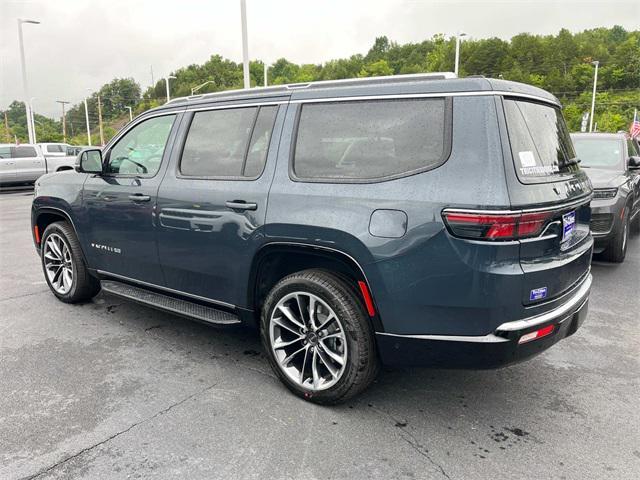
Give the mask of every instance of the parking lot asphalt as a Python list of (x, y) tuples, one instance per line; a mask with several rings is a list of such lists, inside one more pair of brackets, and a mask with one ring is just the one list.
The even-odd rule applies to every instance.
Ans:
[(588, 319), (578, 332), (530, 362), (490, 372), (418, 369), (384, 370), (369, 391), (339, 407), (319, 407), (293, 397), (270, 371), (256, 334), (246, 329), (217, 329), (101, 294), (91, 303), (73, 306), (60, 303), (48, 290), (31, 239), (29, 224), (31, 192), (0, 193), (0, 479), (125, 478), (245, 479), (364, 479), (375, 478), (484, 479), (489, 478), (640, 479), (640, 236), (631, 238), (627, 260), (621, 265), (593, 262), (594, 281)]

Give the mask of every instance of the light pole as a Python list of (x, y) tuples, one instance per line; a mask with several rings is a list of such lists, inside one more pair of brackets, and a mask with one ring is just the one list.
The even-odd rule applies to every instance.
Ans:
[(165, 77), (166, 87), (166, 92), (167, 98), (166, 102), (167, 104), (170, 100), (170, 95), (169, 80), (172, 79), (176, 79), (176, 77), (174, 76), (167, 76)]
[(85, 114), (86, 126), (87, 132), (88, 146), (92, 146), (90, 129), (88, 112), (87, 97), (85, 96), (84, 100)]
[(195, 93), (196, 92), (205, 86), (209, 84), (214, 84), (216, 83), (212, 80), (209, 80), (200, 85), (191, 88), (191, 95), (194, 95)]
[(262, 86), (267, 87), (268, 83), (268, 66), (266, 62), (264, 62), (264, 85)]
[(65, 104), (69, 104), (71, 102), (67, 101), (63, 101), (57, 100), (56, 102), (61, 104), (62, 106), (62, 119), (63, 139), (63, 143), (66, 143), (66, 123), (65, 108)]
[(455, 61), (454, 72), (457, 77), (459, 70), (459, 64), (460, 50), (461, 38), (467, 35), (463, 32), (458, 32), (456, 35), (455, 59)]
[(128, 109), (129, 113), (130, 123), (132, 120), (132, 107), (130, 106), (126, 106), (127, 110)]
[(250, 88), (249, 61), (247, 31), (246, 4), (246, 0), (240, 0), (241, 6), (241, 16), (242, 38), (243, 66), (244, 89)]
[(23, 19), (18, 19), (18, 29), (19, 45), (21, 61), (23, 86), (24, 99), (26, 114), (27, 126), (29, 139), (29, 143), (35, 143), (32, 114), (31, 116), (31, 109), (29, 104), (28, 81), (27, 83), (26, 65), (23, 39), (22, 24), (26, 23), (31, 24), (39, 24), (39, 21)]
[(35, 116), (33, 106), (33, 101), (38, 97), (31, 97), (29, 100), (29, 107), (31, 115), (31, 123), (33, 135), (33, 139), (32, 143), (37, 143), (37, 138), (35, 124)]
[(595, 101), (597, 82), (598, 71), (599, 65), (599, 61), (593, 61), (592, 64), (595, 65), (594, 80), (593, 86), (592, 101), (591, 108), (590, 123), (589, 132), (592, 132), (593, 126), (593, 121), (595, 106)]

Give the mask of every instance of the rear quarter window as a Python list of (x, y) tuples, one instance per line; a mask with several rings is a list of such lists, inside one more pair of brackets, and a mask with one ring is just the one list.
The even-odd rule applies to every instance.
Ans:
[(12, 158), (29, 158), (38, 156), (36, 151), (34, 147), (30, 146), (17, 146), (12, 148)]
[(299, 113), (292, 165), (293, 179), (310, 181), (361, 182), (374, 181), (402, 176), (437, 167), (445, 161), (450, 149), (450, 103), (443, 98), (428, 98), (430, 99), (370, 100), (303, 104)]
[(520, 180), (525, 183), (534, 183), (558, 180), (557, 176), (573, 175), (579, 171), (575, 152), (563, 117), (559, 108), (529, 101), (510, 99), (506, 98), (504, 102), (505, 113), (510, 144), (517, 174)]

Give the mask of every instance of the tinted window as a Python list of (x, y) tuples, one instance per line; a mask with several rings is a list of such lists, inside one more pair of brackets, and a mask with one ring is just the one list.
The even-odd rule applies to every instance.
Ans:
[(504, 103), (510, 143), (516, 168), (519, 178), (525, 181), (530, 178), (538, 179), (560, 174), (570, 174), (579, 170), (575, 159), (576, 155), (573, 148), (570, 137), (560, 110), (554, 107), (525, 101), (506, 99)]
[(64, 153), (65, 151), (64, 147), (61, 145), (47, 145), (46, 147), (48, 152), (53, 153)]
[(180, 170), (183, 175), (203, 177), (254, 177), (259, 175), (263, 169), (277, 107), (227, 109), (204, 111), (195, 113), (186, 139), (181, 161)]
[(30, 158), (38, 156), (34, 147), (30, 146), (17, 146), (12, 148), (12, 158)]
[(127, 132), (111, 149), (109, 155), (109, 162), (106, 169), (106, 173), (118, 174), (154, 175), (159, 169), (166, 144), (176, 115), (168, 115), (149, 119), (137, 125)]
[(598, 138), (574, 137), (573, 142), (581, 167), (586, 168), (599, 168), (619, 170), (623, 169), (623, 140), (613, 138)]
[(0, 146), (0, 158), (5, 158), (3, 159), (11, 158), (11, 147), (9, 146)]
[(640, 153), (636, 144), (633, 139), (627, 139), (629, 156), (639, 156), (640, 154)]
[(250, 177), (257, 177), (262, 173), (265, 164), (272, 131), (277, 111), (277, 106), (270, 106), (268, 107), (261, 107), (256, 122), (249, 147), (243, 171), (243, 176)]
[(407, 100), (385, 100), (306, 104), (302, 106), (298, 127), (293, 168), (297, 177), (312, 179), (331, 179), (348, 180), (374, 179), (397, 175), (435, 166), (441, 163), (447, 148), (445, 140), (445, 99), (411, 99)]

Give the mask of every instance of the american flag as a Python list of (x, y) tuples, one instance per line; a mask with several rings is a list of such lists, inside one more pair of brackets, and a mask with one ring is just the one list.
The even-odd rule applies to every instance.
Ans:
[(631, 138), (633, 138), (640, 137), (640, 120), (638, 120), (637, 113), (637, 108), (634, 112), (634, 119), (631, 125), (629, 130)]

